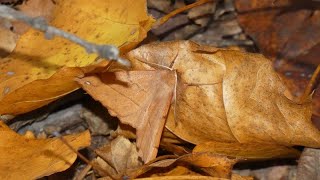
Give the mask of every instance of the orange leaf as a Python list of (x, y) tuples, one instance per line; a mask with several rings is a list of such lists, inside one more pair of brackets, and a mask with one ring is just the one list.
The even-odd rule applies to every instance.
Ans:
[[(58, 172), (64, 171), (72, 165), (78, 155), (73, 151), (58, 138), (46, 139), (33, 139), (31, 135), (24, 136), (18, 135), (2, 122), (0, 122), (0, 179), (34, 179), (49, 175)], [(76, 149), (90, 145), (90, 135), (88, 131), (83, 132), (82, 134), (70, 135), (64, 137), (69, 144)]]

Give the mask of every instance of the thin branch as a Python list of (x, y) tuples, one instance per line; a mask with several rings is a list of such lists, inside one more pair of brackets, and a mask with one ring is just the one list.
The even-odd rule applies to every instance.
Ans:
[(41, 17), (37, 17), (33, 18), (26, 15), (14, 9), (7, 6), (1, 5), (0, 6), (0, 17), (3, 18), (13, 21), (21, 21), (29, 25), (35, 29), (39, 30), (45, 33), (45, 37), (48, 39), (52, 39), (55, 36), (59, 36), (69, 40), (77, 44), (78, 44), (86, 49), (87, 53), (94, 53), (98, 54), (101, 58), (109, 59), (110, 60), (114, 60), (121, 64), (125, 66), (130, 66), (130, 62), (126, 60), (119, 57), (119, 50), (117, 47), (110, 45), (99, 45), (92, 43), (91, 43), (76, 36), (72, 34), (56, 28), (52, 26), (49, 26), (45, 19)]
[(118, 179), (116, 178), (111, 174), (107, 171), (98, 165), (95, 164), (89, 160), (83, 155), (79, 152), (73, 147), (69, 143), (59, 132), (56, 131), (52, 133), (53, 136), (54, 134), (54, 136), (59, 138), (67, 147), (75, 153), (76, 153), (79, 158), (87, 164), (94, 168), (94, 169), (99, 170), (104, 173), (108, 175), (111, 179)]
[(303, 103), (309, 98), (312, 93), (312, 91), (314, 91), (318, 83), (320, 75), (320, 65), (318, 65), (311, 78), (305, 89), (304, 93), (300, 98), (300, 102)]

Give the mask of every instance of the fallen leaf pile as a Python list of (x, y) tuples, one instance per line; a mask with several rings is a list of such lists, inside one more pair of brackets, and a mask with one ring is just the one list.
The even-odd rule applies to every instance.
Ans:
[[(236, 163), (277, 158), (298, 158), (301, 153), (292, 146), (320, 147), (320, 131), (311, 123), (312, 109), (311, 98), (300, 103), (287, 94), (287, 89), (281, 77), (274, 71), (273, 62), (260, 54), (250, 53), (234, 48), (218, 48), (201, 45), (188, 41), (157, 42), (144, 45), (134, 49), (146, 36), (155, 21), (147, 12), (145, 0), (139, 0), (129, 4), (127, 0), (71, 0), (67, 1), (55, 0), (52, 11), (50, 24), (94, 43), (116, 45), (120, 50), (122, 56), (131, 62), (131, 69), (100, 59), (95, 54), (88, 54), (79, 46), (61, 38), (46, 40), (41, 32), (30, 29), (20, 37), (14, 50), (7, 57), (0, 59), (0, 117), (23, 114), (44, 106), (80, 88), (84, 89), (91, 97), (100, 102), (112, 116), (116, 116), (121, 123), (116, 132), (110, 133), (110, 142), (95, 150), (96, 156), (81, 173), (87, 174), (91, 167), (103, 179), (120, 179), (131, 178), (156, 179), (254, 179), (251, 177), (241, 176), (231, 171)], [(22, 177), (27, 179), (38, 178), (62, 171), (70, 167), (78, 155), (68, 145), (76, 149), (90, 146), (90, 135), (88, 131), (79, 134), (63, 136), (64, 141), (60, 138), (35, 139), (32, 135), (20, 136), (11, 130), (1, 121), (0, 128), (0, 177), (7, 179)], [(273, 57), (279, 55), (278, 48), (283, 48), (281, 58), (291, 59), (317, 46), (314, 41), (307, 43), (302, 49), (291, 51), (298, 46), (290, 42), (302, 43), (306, 40), (299, 36), (294, 36), (297, 40), (275, 35), (282, 32), (273, 33), (269, 41), (264, 41), (265, 37), (261, 32), (248, 25), (246, 31), (257, 32), (256, 38), (260, 47), (267, 46), (263, 51)], [(262, 27), (267, 32), (275, 25), (268, 22), (280, 13), (276, 11)], [(173, 155), (158, 155), (159, 146), (166, 147)], [(251, 24), (251, 16), (244, 14), (239, 17), (241, 22)], [(304, 23), (311, 23), (310, 28), (318, 27), (318, 23), (311, 17)], [(252, 9), (239, 0), (235, 3), (246, 10)], [(269, 8), (265, 3), (259, 1), (254, 8)], [(295, 27), (292, 33), (301, 35), (302, 27)], [(305, 19), (309, 14), (302, 10), (297, 16)], [(169, 141), (165, 129), (170, 130), (173, 141)], [(125, 131), (135, 134), (127, 137), (121, 135)], [(132, 130), (121, 130), (122, 126), (131, 126)], [(266, 12), (259, 12), (257, 18), (264, 16)], [(185, 142), (194, 148), (181, 146)], [(284, 4), (280, 0), (276, 6)]]

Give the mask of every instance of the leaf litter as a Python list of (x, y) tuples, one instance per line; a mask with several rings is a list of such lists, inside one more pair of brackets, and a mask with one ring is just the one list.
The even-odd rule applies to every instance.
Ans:
[[(114, 42), (122, 38), (124, 43), (118, 45), (132, 65), (131, 70), (112, 63), (104, 62), (94, 63), (94, 56), (84, 54), (71, 44), (65, 45), (78, 51), (53, 58), (62, 62), (55, 68), (51, 69), (46, 77), (34, 79), (25, 85), (19, 86), (12, 93), (11, 88), (4, 88), (4, 99), (0, 100), (1, 114), (19, 114), (36, 109), (51, 102), (80, 87), (107, 108), (110, 114), (118, 117), (121, 123), (115, 133), (110, 132), (109, 143), (97, 149), (93, 159), (81, 173), (82, 178), (89, 173), (92, 177), (99, 176), (103, 179), (137, 178), (150, 179), (209, 179), (250, 179), (254, 177), (242, 176), (232, 172), (235, 163), (278, 158), (297, 158), (301, 153), (291, 146), (300, 145), (310, 147), (319, 147), (319, 133), (310, 120), (312, 112), (311, 98), (299, 103), (288, 95), (282, 80), (274, 70), (271, 61), (258, 54), (248, 53), (240, 48), (217, 48), (201, 45), (188, 41), (178, 41), (147, 44), (131, 51), (134, 46), (143, 39), (153, 23), (153, 19), (143, 11), (138, 12), (138, 8), (145, 9), (145, 1), (140, 2), (124, 17), (137, 17), (140, 29), (137, 39), (129, 39), (138, 31), (131, 31), (129, 36), (115, 36)], [(31, 177), (41, 177), (67, 168), (72, 164), (71, 160), (69, 165), (55, 169), (38, 169), (30, 165), (36, 173), (27, 174)], [(90, 60), (68, 66), (63, 59), (79, 53)], [(87, 131), (86, 136), (77, 148), (89, 145), (90, 137)], [(109, 1), (104, 3), (112, 3), (115, 9), (127, 7), (123, 0), (119, 4)], [(91, 6), (97, 5), (84, 0), (78, 3), (80, 10), (84, 4)], [(92, 31), (82, 32), (86, 39), (91, 40)], [(111, 15), (115, 18), (124, 18), (121, 13), (114, 11)], [(94, 19), (103, 18), (106, 12), (101, 11)], [(58, 50), (65, 40), (55, 41)], [(93, 36), (94, 42), (102, 42), (103, 38)], [(69, 151), (75, 156), (75, 151), (68, 149), (60, 149), (65, 153)], [(16, 71), (10, 71), (6, 76), (16, 76)], [(49, 54), (40, 54), (42, 58), (51, 58)], [(171, 131), (172, 135), (167, 136), (165, 128)], [(87, 27), (97, 27), (94, 22)], [(164, 145), (169, 152), (163, 152)], [(89, 130), (98, 132), (96, 127)], [(56, 15), (62, 19), (63, 13)], [(55, 138), (63, 146), (67, 145)], [(28, 132), (26, 137), (33, 139), (32, 134), (28, 137)], [(129, 137), (120, 136), (121, 132)], [(61, 24), (62, 30), (67, 25)], [(160, 155), (171, 153), (176, 155)], [(93, 32), (103, 32), (99, 29)], [(29, 30), (26, 35), (35, 30)], [(15, 50), (9, 57), (15, 55)], [(43, 140), (50, 142), (51, 138)], [(44, 91), (48, 87), (52, 90)], [(124, 34), (114, 31), (115, 34)], [(3, 124), (4, 130), (8, 128)], [(52, 41), (40, 41), (48, 43)], [(72, 141), (66, 144), (72, 145)], [(57, 6), (61, 5), (59, 0)]]

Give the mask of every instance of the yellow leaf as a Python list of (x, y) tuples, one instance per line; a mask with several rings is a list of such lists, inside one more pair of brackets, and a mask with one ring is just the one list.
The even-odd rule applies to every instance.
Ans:
[[(52, 40), (45, 40), (43, 33), (34, 30), (30, 30), (19, 39), (13, 54), (0, 60), (0, 114), (20, 114), (37, 108), (47, 104), (65, 94), (75, 90), (79, 87), (71, 81), (75, 78), (84, 74), (77, 70), (68, 72), (68, 69), (60, 69), (64, 67), (84, 67), (93, 63), (98, 56), (93, 54), (88, 55), (83, 48), (67, 40), (57, 37)], [(128, 51), (144, 39), (153, 22), (153, 18), (147, 15), (145, 0), (138, 0), (128, 4), (128, 0), (97, 0), (93, 1), (87, 0), (57, 0), (50, 25), (60, 28), (68, 32), (73, 33), (84, 39), (97, 44), (111, 44), (119, 47), (122, 52)], [(42, 82), (38, 81), (37, 86), (31, 83), (37, 80), (42, 80)], [(31, 89), (34, 95), (31, 100), (29, 95)], [(65, 73), (69, 74), (66, 78), (61, 78)], [(42, 90), (50, 88), (50, 93)], [(55, 74), (59, 74), (57, 79), (52, 76)], [(19, 96), (14, 95), (18, 90)], [(51, 77), (50, 82), (45, 80)], [(33, 103), (24, 103), (30, 101)]]
[[(77, 156), (73, 151), (58, 138), (46, 139), (34, 139), (29, 135), (26, 137), (17, 134), (8, 127), (2, 122), (0, 122), (0, 179), (35, 179), (65, 170), (71, 166), (75, 160)], [(82, 134), (70, 135), (64, 137), (69, 144), (76, 149), (90, 145), (90, 135), (88, 131), (83, 132)]]

